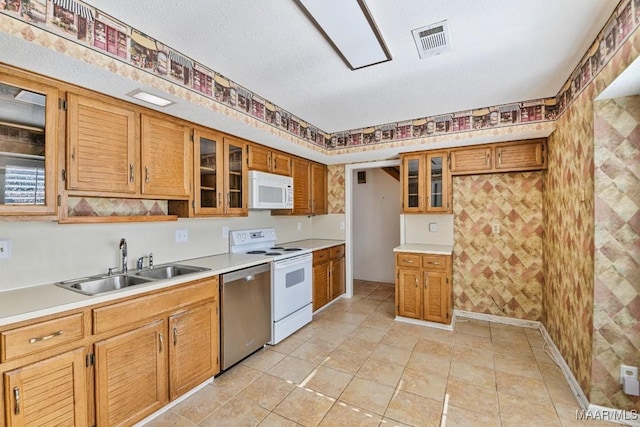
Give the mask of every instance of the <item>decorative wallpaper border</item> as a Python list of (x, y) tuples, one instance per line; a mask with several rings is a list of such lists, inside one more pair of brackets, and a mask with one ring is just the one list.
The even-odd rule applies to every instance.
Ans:
[(171, 82), (251, 117), (282, 132), (329, 151), (376, 145), (384, 145), (395, 142), (417, 140), (437, 136), (553, 121), (568, 107), (615, 53), (640, 22), (640, 0), (621, 2), (609, 21), (578, 65), (557, 96), (418, 118), (357, 129), (328, 133), (312, 125), (219, 73), (89, 5), (76, 0), (1, 0), (0, 12), (60, 36), (157, 77)]

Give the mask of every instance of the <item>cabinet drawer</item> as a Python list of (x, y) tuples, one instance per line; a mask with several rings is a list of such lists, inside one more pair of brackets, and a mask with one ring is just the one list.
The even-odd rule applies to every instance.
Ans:
[(313, 264), (321, 263), (321, 262), (329, 260), (330, 252), (328, 248), (327, 249), (317, 250), (313, 252)]
[(205, 279), (183, 287), (167, 290), (103, 307), (93, 309), (93, 333), (98, 334), (147, 319), (159, 316), (170, 311), (176, 311), (180, 308), (205, 300), (215, 298), (218, 292), (218, 276), (210, 279)]
[(419, 268), (421, 267), (420, 254), (408, 253), (398, 253), (396, 257), (396, 262), (398, 266), (412, 267)]
[(83, 324), (84, 316), (82, 312), (70, 315), (2, 332), (0, 336), (2, 344), (2, 362), (57, 346), (79, 340), (84, 337), (84, 331)]
[(330, 257), (331, 259), (340, 258), (344, 256), (345, 252), (345, 246), (343, 245), (338, 245), (340, 246), (336, 246), (329, 248), (330, 253)]
[(443, 271), (447, 269), (447, 261), (448, 257), (444, 255), (439, 255), (424, 254), (422, 257), (422, 266), (431, 270), (443, 270)]

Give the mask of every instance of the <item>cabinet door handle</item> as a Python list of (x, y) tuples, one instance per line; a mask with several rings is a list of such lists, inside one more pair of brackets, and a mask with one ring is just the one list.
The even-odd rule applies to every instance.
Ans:
[(63, 334), (62, 330), (53, 333), (49, 335), (39, 337), (31, 338), (28, 343), (32, 344), (38, 342), (45, 341)]
[(18, 387), (15, 387), (13, 390), (15, 402), (14, 412), (16, 416), (20, 414), (20, 392)]
[(149, 166), (145, 166), (145, 183), (149, 183), (150, 181), (150, 170)]
[(429, 284), (429, 280), (428, 275), (426, 278), (425, 276), (424, 286), (425, 290), (427, 289)]
[(501, 150), (500, 152), (499, 150), (498, 155), (499, 164), (502, 164), (501, 155)]
[(130, 164), (129, 169), (129, 179), (131, 183), (133, 183), (135, 179), (134, 176), (135, 169), (133, 164)]
[(415, 261), (413, 260), (408, 259), (404, 259), (401, 261), (408, 263), (412, 263)]
[(163, 350), (164, 338), (162, 333), (160, 333), (159, 336), (159, 352), (163, 352)]
[(175, 347), (177, 345), (178, 333), (177, 327), (174, 327), (173, 330), (173, 343)]
[(490, 159), (490, 153), (487, 153), (486, 156), (486, 165), (489, 165)]
[(428, 261), (427, 263), (431, 265), (440, 265), (440, 262)]

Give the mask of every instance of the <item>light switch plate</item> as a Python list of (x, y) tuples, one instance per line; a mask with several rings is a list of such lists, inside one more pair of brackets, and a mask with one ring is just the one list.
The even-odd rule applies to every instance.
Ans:
[(11, 240), (7, 239), (0, 239), (0, 260), (5, 259), (10, 259), (11, 257)]

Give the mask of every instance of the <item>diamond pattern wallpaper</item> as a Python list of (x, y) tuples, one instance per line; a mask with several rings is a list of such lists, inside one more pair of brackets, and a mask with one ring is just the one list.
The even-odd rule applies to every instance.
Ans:
[[(640, 55), (640, 32), (636, 30), (598, 75), (584, 90), (571, 106), (558, 118), (556, 130), (548, 140), (548, 169), (543, 188), (543, 214), (545, 229), (543, 252), (545, 271), (543, 294), (543, 323), (585, 393), (592, 403), (620, 408), (638, 407), (638, 403), (619, 400), (619, 387), (610, 382), (612, 364), (616, 362), (614, 351), (601, 348), (608, 346), (619, 349), (626, 347), (621, 353), (632, 350), (627, 344), (633, 336), (637, 336), (638, 324), (626, 324), (630, 320), (627, 313), (636, 310), (634, 303), (620, 315), (612, 315), (623, 327), (611, 329), (605, 317), (611, 317), (602, 307), (611, 303), (611, 281), (600, 273), (594, 278), (594, 236), (596, 224), (594, 190), (594, 98)], [(619, 221), (616, 216), (599, 210), (597, 218), (598, 229), (609, 227)], [(610, 248), (605, 244), (597, 256), (599, 260)], [(637, 187), (627, 187), (628, 194), (637, 194)], [(594, 289), (594, 280), (608, 283)], [(603, 379), (607, 382), (604, 387), (595, 384)], [(619, 259), (615, 267), (625, 263)], [(599, 336), (604, 337), (608, 344), (603, 343)]]
[(345, 213), (345, 169), (344, 165), (328, 165), (328, 213), (333, 214), (341, 214)]
[[(542, 241), (543, 233), (542, 210), (542, 172), (523, 172), (453, 177), (454, 249), (454, 309), (537, 321), (542, 318)], [(500, 233), (492, 233), (493, 224), (499, 225)]]
[(595, 254), (595, 299), (591, 401), (601, 405), (626, 409), (640, 409), (640, 398), (626, 395), (621, 390), (618, 381), (620, 364), (640, 366), (640, 95), (603, 101), (596, 101), (595, 106)]

